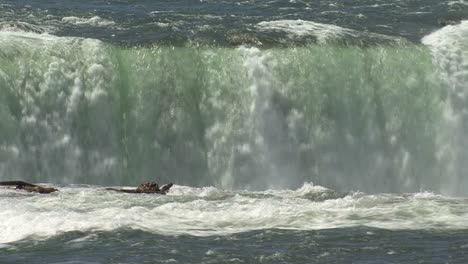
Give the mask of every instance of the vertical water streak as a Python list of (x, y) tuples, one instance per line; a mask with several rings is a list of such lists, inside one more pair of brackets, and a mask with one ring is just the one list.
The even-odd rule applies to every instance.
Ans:
[[(7, 97), (2, 103), (2, 115), (7, 118), (2, 123), (12, 127), (1, 143), (2, 153), (10, 152), (1, 164), (2, 173), (5, 177), (36, 181), (63, 182), (86, 182), (92, 174), (96, 182), (105, 182), (110, 175), (109, 171), (117, 170), (118, 161), (115, 155), (114, 103), (113, 84), (113, 64), (103, 43), (97, 40), (73, 38), (60, 38), (48, 35), (40, 35), (31, 33), (1, 32), (0, 44), (2, 51), (2, 72), (0, 76), (1, 93)], [(9, 130), (1, 128), (2, 133)]]
[(441, 168), (441, 175), (443, 182), (442, 191), (448, 193), (465, 193), (468, 186), (468, 179), (465, 174), (468, 170), (468, 21), (462, 21), (460, 24), (447, 26), (423, 38), (422, 41), (425, 45), (429, 46), (433, 55), (433, 62), (436, 68), (437, 77), (442, 87), (446, 89), (446, 98), (443, 111), (443, 126), (440, 130), (439, 139), (439, 147), (438, 156)]

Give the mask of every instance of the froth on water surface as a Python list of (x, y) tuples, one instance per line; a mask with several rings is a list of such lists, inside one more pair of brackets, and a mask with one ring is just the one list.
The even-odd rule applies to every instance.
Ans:
[[(280, 1), (276, 0), (242, 1), (213, 0), (207, 1), (141, 1), (137, 2), (112, 0), (108, 1), (82, 1), (78, 3), (70, 0), (60, 1), (10, 1), (0, 4), (0, 25), (19, 22), (40, 27), (44, 31), (60, 36), (68, 36), (93, 38), (115, 43), (142, 43), (155, 42), (176, 44), (191, 42), (229, 46), (244, 44), (255, 45), (277, 45), (305, 43), (296, 38), (291, 38), (283, 32), (260, 30), (256, 25), (278, 21), (303, 21), (312, 20), (318, 23), (353, 29), (358, 31), (408, 39), (417, 42), (425, 35), (444, 25), (459, 21), (467, 17), (465, 1), (450, 1), (422, 0), (412, 1), (390, 0), (384, 3), (364, 0), (355, 0), (343, 2), (331, 1)], [(366, 38), (365, 34), (360, 34), (362, 38)]]
[[(426, 263), (438, 263), (442, 259), (451, 263), (458, 263), (466, 257), (463, 252), (468, 247), (466, 218), (468, 214), (468, 200), (464, 198), (451, 198), (429, 193), (368, 195), (360, 192), (341, 194), (320, 186), (307, 184), (296, 190), (271, 190), (259, 192), (221, 190), (213, 187), (197, 188), (176, 185), (167, 196), (139, 195), (110, 192), (99, 186), (62, 186), (60, 193), (49, 195), (20, 195), (14, 190), (0, 190), (0, 229), (0, 262), (5, 263), (29, 262), (40, 263), (138, 263), (149, 261), (181, 263), (267, 263), (276, 262), (299, 263), (347, 263), (351, 260), (358, 261), (386, 261), (412, 264), (415, 258)], [(55, 255), (49, 252), (62, 252)]]
[(319, 230), (337, 228), (369, 227), (390, 230), (438, 230), (442, 232), (452, 230), (462, 230), (468, 228), (465, 218), (468, 216), (467, 199), (446, 197), (430, 193), (369, 195), (358, 192), (343, 194), (318, 186), (307, 184), (296, 190), (269, 190), (260, 192), (219, 190), (213, 187), (197, 188), (176, 185), (167, 196), (157, 195), (116, 193), (97, 186), (64, 186), (56, 193), (49, 195), (41, 195), (19, 194), (17, 190), (4, 189), (0, 190), (0, 205), (3, 209), (0, 213), (1, 243), (15, 243), (21, 241), (46, 240), (72, 232), (92, 233), (97, 232), (119, 233), (123, 230), (138, 230), (149, 233), (167, 236), (186, 235), (200, 237), (219, 235), (226, 235), (268, 229), (307, 230)]

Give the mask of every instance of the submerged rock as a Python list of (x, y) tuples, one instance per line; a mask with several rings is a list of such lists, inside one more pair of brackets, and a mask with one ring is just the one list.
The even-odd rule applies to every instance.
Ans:
[(144, 183), (139, 186), (135, 189), (124, 189), (110, 188), (106, 188), (106, 190), (110, 190), (115, 191), (129, 193), (139, 193), (156, 194), (160, 194), (164, 195), (168, 193), (170, 188), (174, 185), (171, 183), (164, 185), (163, 185), (160, 189), (158, 184), (154, 182), (147, 182), (149, 183)]
[(0, 182), (0, 186), (7, 186), (12, 187), (17, 190), (24, 190), (30, 192), (35, 192), (43, 194), (50, 193), (57, 191), (59, 191), (57, 189), (50, 187), (46, 187), (20, 181), (3, 181), (5, 182)]
[(159, 186), (157, 183), (153, 182), (147, 182), (149, 183), (144, 183), (137, 187), (137, 192), (155, 192), (160, 191)]
[[(106, 190), (110, 190), (115, 191), (129, 193), (141, 193), (156, 194), (160, 194), (165, 195), (174, 184), (170, 183), (165, 185), (163, 185), (160, 189), (158, 184), (154, 182), (147, 182), (149, 183), (144, 183), (139, 186), (135, 189), (126, 189), (106, 188)], [(0, 181), (0, 186), (5, 186), (12, 189), (18, 190), (22, 190), (30, 192), (34, 192), (44, 194), (50, 193), (58, 191), (58, 189), (33, 184), (21, 181)]]

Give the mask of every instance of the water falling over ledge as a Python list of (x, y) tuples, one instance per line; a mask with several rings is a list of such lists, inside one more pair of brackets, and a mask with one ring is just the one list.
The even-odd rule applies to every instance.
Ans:
[[(361, 190), (369, 192), (398, 192), (428, 190), (450, 194), (464, 194), (462, 146), (456, 154), (444, 155), (449, 140), (453, 143), (452, 130), (446, 125), (447, 107), (453, 100), (449, 88), (454, 86), (440, 78), (459, 80), (463, 85), (463, 72), (442, 72), (437, 62), (445, 54), (434, 52), (434, 47), (405, 43), (398, 45), (378, 45), (369, 47), (313, 44), (298, 47), (271, 49), (196, 46), (178, 47), (157, 45), (149, 46), (121, 47), (95, 40), (19, 32), (1, 32), (0, 102), (1, 106), (0, 180), (16, 178), (35, 182), (131, 185), (151, 179), (195, 186), (214, 186), (237, 189), (297, 188), (305, 182), (312, 182), (338, 190)], [(465, 22), (452, 30), (464, 30)]]

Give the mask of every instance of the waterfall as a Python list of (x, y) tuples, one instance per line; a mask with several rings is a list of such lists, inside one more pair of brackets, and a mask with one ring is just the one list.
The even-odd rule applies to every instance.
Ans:
[(37, 182), (133, 185), (150, 180), (196, 186), (210, 185), (231, 189), (295, 188), (308, 181), (341, 191), (358, 190), (370, 192), (399, 192), (429, 190), (451, 194), (464, 194), (467, 180), (464, 174), (466, 161), (465, 87), (467, 76), (466, 21), (459, 25), (449, 26), (426, 37), (421, 45), (408, 43), (365, 45), (321, 44), (265, 49), (249, 47), (172, 46), (168, 45), (120, 46), (89, 39), (20, 32), (0, 32), (0, 180), (19, 179)]

